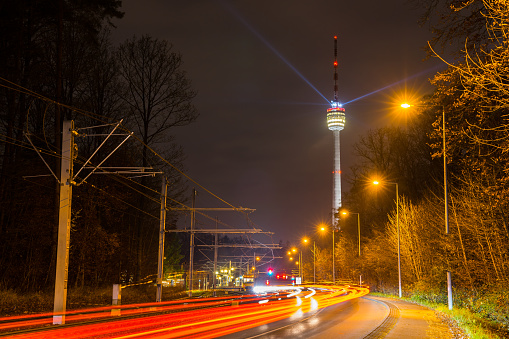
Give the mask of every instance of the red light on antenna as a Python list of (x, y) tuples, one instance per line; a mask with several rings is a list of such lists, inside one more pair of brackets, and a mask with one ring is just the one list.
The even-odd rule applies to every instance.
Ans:
[(336, 61), (334, 61), (334, 65), (335, 67), (338, 66), (338, 62)]
[(337, 36), (334, 36), (334, 39), (337, 39)]

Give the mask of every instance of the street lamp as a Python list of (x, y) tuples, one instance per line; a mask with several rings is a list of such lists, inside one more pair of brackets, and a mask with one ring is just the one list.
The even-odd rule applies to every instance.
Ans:
[(353, 214), (357, 215), (358, 227), (358, 248), (359, 258), (361, 255), (361, 248), (360, 231), (360, 214), (358, 213), (350, 212), (346, 211), (342, 211), (343, 216), (344, 215)]
[[(442, 109), (442, 127), (443, 131), (442, 135), (443, 147), (443, 164), (444, 198), (444, 204), (445, 234), (448, 235), (449, 233), (448, 203), (448, 195), (447, 172), (446, 147), (445, 122), (445, 105), (439, 105)], [(448, 302), (448, 306), (449, 310), (453, 310), (452, 284), (451, 271), (447, 269), (447, 284)], [(403, 108), (407, 109), (416, 105), (413, 105), (406, 103), (399, 105)], [(427, 107), (425, 106), (417, 106), (420, 107)]]
[[(361, 253), (361, 246), (360, 227), (360, 214), (358, 213), (350, 212), (346, 211), (342, 211), (342, 214), (345, 215), (351, 214), (355, 214), (357, 215), (358, 227), (358, 255), (360, 259)], [(359, 281), (359, 286), (363, 285), (362, 284), (362, 274), (360, 274)]]
[[(316, 248), (315, 241), (313, 241), (313, 251), (312, 249), (313, 255), (313, 284), (316, 284), (316, 262), (315, 258)], [(306, 245), (309, 241), (309, 239), (305, 238), (304, 237), (303, 241)]]
[[(397, 217), (397, 241), (398, 263), (398, 276), (399, 292), (399, 296), (401, 299), (402, 295), (401, 282), (401, 265), (400, 244), (400, 238), (399, 217), (399, 198), (398, 183), (389, 182), (385, 182), (388, 184), (392, 184), (396, 186), (396, 195), (397, 199), (396, 203)], [(377, 181), (373, 181), (374, 186), (379, 184), (379, 182)]]
[[(332, 228), (333, 226), (331, 227), (332, 235), (332, 268), (333, 284), (335, 284), (335, 258), (334, 253), (335, 249), (334, 233), (334, 229)], [(326, 231), (326, 229), (325, 225), (322, 224), (320, 227), (320, 230), (324, 232)]]
[[(296, 248), (292, 248), (290, 252), (289, 250), (287, 253), (288, 255), (292, 255), (292, 253), (296, 253), (297, 255), (297, 261), (295, 262), (298, 267), (298, 273), (302, 280), (302, 281), (304, 280), (303, 275), (302, 266), (302, 251), (298, 251)], [(293, 257), (289, 257), (289, 261), (293, 261), (294, 258)]]

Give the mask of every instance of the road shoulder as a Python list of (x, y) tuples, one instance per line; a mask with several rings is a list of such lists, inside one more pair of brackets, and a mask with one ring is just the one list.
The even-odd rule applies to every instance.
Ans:
[(463, 333), (459, 332), (457, 328), (452, 323), (448, 321), (436, 311), (427, 307), (410, 302), (397, 299), (369, 296), (365, 297), (380, 301), (389, 305), (391, 304), (399, 309), (399, 318), (395, 324), (385, 337), (389, 339), (405, 338), (412, 339), (428, 338), (447, 339), (452, 338), (454, 339), (467, 338)]

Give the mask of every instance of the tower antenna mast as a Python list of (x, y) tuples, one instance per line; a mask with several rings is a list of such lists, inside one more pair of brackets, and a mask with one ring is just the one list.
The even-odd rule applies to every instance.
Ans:
[(338, 76), (337, 69), (338, 65), (337, 56), (337, 36), (334, 36), (334, 96), (333, 101), (337, 103), (339, 99), (338, 98)]

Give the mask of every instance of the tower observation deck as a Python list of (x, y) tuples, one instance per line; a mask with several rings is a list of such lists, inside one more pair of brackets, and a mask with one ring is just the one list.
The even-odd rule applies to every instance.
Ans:
[(344, 129), (345, 123), (345, 110), (338, 101), (338, 76), (337, 69), (338, 65), (337, 58), (337, 38), (335, 35), (334, 40), (334, 98), (331, 102), (331, 107), (327, 109), (327, 125), (329, 130), (333, 131), (334, 148), (333, 175), (332, 219), (332, 224), (334, 228), (337, 224), (337, 219), (335, 215), (342, 206), (341, 197), (341, 174), (340, 151), (340, 131)]

